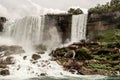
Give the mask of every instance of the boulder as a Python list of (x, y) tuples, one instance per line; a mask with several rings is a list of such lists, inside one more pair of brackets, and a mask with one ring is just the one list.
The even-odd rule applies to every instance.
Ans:
[(83, 62), (79, 62), (72, 60), (68, 60), (68, 62), (66, 62), (62, 65), (66, 68), (69, 69), (73, 69), (77, 70), (81, 68), (82, 67), (84, 63)]
[(28, 56), (24, 56), (23, 59), (25, 60), (27, 57)]
[(39, 74), (42, 76), (46, 76), (48, 74), (44, 73)]
[(0, 75), (5, 76), (10, 74), (9, 70), (7, 69), (2, 70), (0, 71)]
[(79, 71), (80, 74), (85, 75), (89, 75), (93, 74), (93, 70), (89, 69), (87, 69), (87, 68), (83, 66)]
[(33, 60), (37, 60), (41, 58), (41, 56), (37, 54), (33, 54), (32, 57)]

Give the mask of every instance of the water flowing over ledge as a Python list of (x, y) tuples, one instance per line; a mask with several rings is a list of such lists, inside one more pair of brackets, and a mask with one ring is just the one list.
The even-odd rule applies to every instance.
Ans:
[[(12, 22), (10, 21), (6, 22), (3, 33), (1, 38), (6, 40), (7, 41), (6, 39), (11, 40), (10, 45), (22, 46), (22, 47), (25, 52), (21, 53), (18, 53), (10, 55), (10, 57), (13, 57), (14, 63), (15, 64), (9, 65), (8, 64), (8, 68), (10, 72), (10, 76), (4, 77), (7, 78), (13, 77), (11, 78), (19, 78), (24, 77), (22, 78), (35, 77), (46, 76), (61, 77), (65, 77), (69, 76), (85, 78), (88, 77), (90, 78), (92, 76), (85, 76), (74, 74), (71, 73), (66, 71), (56, 62), (52, 60), (51, 56), (49, 56), (49, 54), (51, 51), (52, 50), (63, 45), (61, 39), (62, 41), (62, 36), (59, 31), (58, 28), (60, 26), (56, 26), (54, 25), (46, 28), (45, 24), (45, 16), (27, 16), (25, 17)], [(71, 33), (71, 38), (67, 44), (65, 45), (67, 45), (72, 42), (78, 41), (82, 39), (85, 39), (86, 29), (86, 25), (87, 15), (86, 15), (82, 14), (84, 15), (72, 16), (72, 25), (71, 32), (67, 32), (70, 33)], [(3, 45), (7, 45), (7, 43), (5, 44), (1, 44)], [(98, 75), (98, 77), (102, 77), (100, 76)], [(48, 22), (47, 24), (49, 24)]]

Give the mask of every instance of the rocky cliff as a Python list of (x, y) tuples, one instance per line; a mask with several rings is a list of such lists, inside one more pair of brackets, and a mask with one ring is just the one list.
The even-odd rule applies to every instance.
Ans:
[(4, 31), (3, 30), (3, 26), (7, 19), (4, 17), (0, 17), (0, 32)]
[(87, 33), (87, 37), (90, 39), (94, 39), (95, 38), (102, 33), (107, 30), (116, 29), (120, 29), (120, 10), (116, 10), (118, 11), (111, 12), (101, 13), (102, 14), (94, 13), (89, 13), (88, 16)]

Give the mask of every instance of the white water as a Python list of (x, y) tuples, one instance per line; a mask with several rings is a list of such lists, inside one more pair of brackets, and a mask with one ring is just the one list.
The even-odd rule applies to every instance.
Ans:
[(21, 44), (28, 47), (29, 44), (31, 46), (42, 43), (43, 32), (44, 24), (44, 16), (27, 16), (21, 19), (16, 20), (12, 22), (11, 21), (7, 22), (4, 26), (4, 31), (3, 36), (13, 38), (16, 42), (17, 43)]
[(73, 15), (72, 18), (72, 31), (71, 40), (74, 41), (79, 41), (83, 39), (86, 39), (86, 28), (87, 18), (87, 14), (84, 14), (80, 15)]

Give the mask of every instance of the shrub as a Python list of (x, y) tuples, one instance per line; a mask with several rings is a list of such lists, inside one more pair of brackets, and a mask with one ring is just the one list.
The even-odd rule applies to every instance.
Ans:
[(70, 8), (68, 11), (69, 14), (78, 15), (79, 14), (83, 14), (83, 12), (80, 8), (74, 9), (75, 8)]
[(93, 58), (90, 54), (89, 49), (88, 49), (84, 47), (80, 48), (76, 50), (76, 54), (75, 58), (78, 60), (89, 60)]

